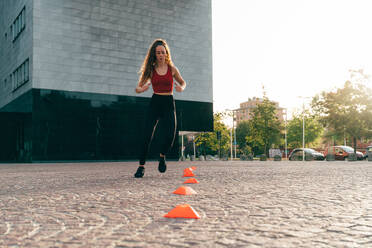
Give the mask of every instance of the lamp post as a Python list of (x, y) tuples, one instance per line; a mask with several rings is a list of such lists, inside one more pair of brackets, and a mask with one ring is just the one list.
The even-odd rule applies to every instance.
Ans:
[(183, 160), (184, 157), (184, 139), (183, 141), (184, 137), (183, 132), (181, 134), (181, 147), (182, 145), (181, 150), (181, 154)]
[(194, 135), (192, 136), (193, 140), (193, 149), (194, 155), (194, 159), (196, 159), (196, 154), (195, 141), (195, 136)]
[(287, 126), (287, 109), (285, 109), (285, 157), (287, 161), (287, 128), (286, 130)]
[(233, 148), (232, 145), (233, 147), (232, 143), (232, 139), (233, 141), (232, 136), (232, 129), (230, 129), (230, 135), (231, 149), (231, 160), (233, 160)]
[(236, 142), (236, 138), (235, 123), (235, 110), (233, 110), (233, 124), (234, 138), (234, 157), (236, 160), (236, 144), (237, 146)]
[(303, 120), (303, 161), (305, 161), (305, 149), (304, 151), (305, 147), (305, 125), (304, 110), (304, 102), (303, 104), (303, 116), (302, 114)]
[[(233, 126), (230, 132), (231, 148), (231, 160), (233, 160), (233, 158), (236, 158), (236, 140), (235, 123), (235, 110), (226, 109), (225, 111), (233, 112), (232, 113), (232, 122)], [(233, 149), (232, 132), (234, 132), (234, 155), (233, 153)]]
[(305, 149), (304, 151), (305, 147), (305, 114), (304, 99), (308, 99), (311, 97), (305, 97), (299, 96), (299, 99), (300, 97), (303, 101), (303, 107), (302, 105), (303, 110), (302, 112), (303, 130), (302, 145), (303, 151), (303, 161), (305, 161)]

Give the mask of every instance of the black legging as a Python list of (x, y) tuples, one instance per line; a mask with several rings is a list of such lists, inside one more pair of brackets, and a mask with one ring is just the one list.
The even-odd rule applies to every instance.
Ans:
[(161, 95), (153, 94), (150, 103), (146, 116), (146, 120), (144, 133), (144, 137), (142, 149), (140, 156), (140, 164), (144, 164), (146, 160), (150, 145), (153, 138), (154, 133), (159, 120), (160, 120), (165, 132), (163, 137), (161, 146), (160, 153), (164, 155), (170, 150), (173, 145), (175, 137), (176, 126), (177, 124), (175, 110), (175, 103), (172, 95)]

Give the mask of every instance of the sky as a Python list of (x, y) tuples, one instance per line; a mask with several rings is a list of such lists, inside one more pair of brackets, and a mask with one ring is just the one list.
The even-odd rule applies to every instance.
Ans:
[[(329, 91), (343, 87), (345, 81), (351, 79), (350, 70), (358, 70), (363, 69), (364, 74), (372, 75), (372, 1), (367, 0), (217, 0), (212, 0), (213, 76), (213, 95), (214, 111), (222, 111), (226, 109), (238, 109), (240, 103), (247, 101), (249, 97), (263, 97), (263, 86), (269, 99), (278, 102), (280, 106), (287, 109), (290, 119), (291, 113), (301, 110), (303, 103), (309, 103), (312, 97), (324, 91)], [(368, 87), (372, 87), (372, 80), (363, 81)]]

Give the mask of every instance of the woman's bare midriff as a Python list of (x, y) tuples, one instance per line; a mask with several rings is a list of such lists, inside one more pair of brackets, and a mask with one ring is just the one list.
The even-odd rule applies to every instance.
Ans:
[(164, 93), (155, 93), (153, 94), (162, 95), (173, 95), (173, 92), (168, 92)]

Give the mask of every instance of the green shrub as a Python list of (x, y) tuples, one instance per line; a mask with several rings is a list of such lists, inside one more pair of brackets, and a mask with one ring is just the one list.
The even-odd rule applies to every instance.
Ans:
[(333, 154), (327, 154), (326, 157), (326, 161), (335, 161), (335, 155)]
[(279, 155), (275, 155), (274, 157), (274, 161), (281, 161), (282, 159), (283, 158)]
[(249, 161), (253, 161), (253, 156), (254, 155), (250, 154), (248, 155), (247, 156), (247, 160)]
[(267, 156), (264, 154), (263, 153), (260, 157), (260, 161), (267, 161)]
[(348, 161), (357, 161), (357, 157), (355, 153), (350, 153), (348, 156)]
[(313, 156), (309, 154), (305, 154), (305, 161), (313, 161), (314, 160)]

